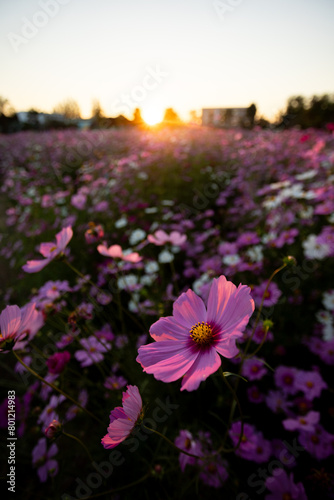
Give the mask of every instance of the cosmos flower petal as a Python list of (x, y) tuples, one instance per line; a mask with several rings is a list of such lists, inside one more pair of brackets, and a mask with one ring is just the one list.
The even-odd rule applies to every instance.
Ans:
[(100, 254), (104, 256), (111, 257), (121, 257), (122, 255), (122, 250), (120, 246), (118, 245), (113, 245), (109, 247), (109, 248), (104, 245), (100, 244), (102, 245), (98, 245), (97, 249)]
[(124, 397), (122, 402), (125, 414), (134, 422), (136, 421), (141, 411), (142, 407), (142, 400), (139, 392), (138, 387), (129, 385), (127, 393), (124, 394), (128, 397)]
[(107, 434), (102, 438), (101, 442), (103, 445), (105, 449), (111, 449), (117, 446), (122, 441), (116, 441), (113, 439)]
[(218, 370), (221, 365), (221, 358), (217, 353), (214, 348), (208, 348), (201, 351), (200, 355), (197, 358), (190, 369), (186, 372), (183, 378), (181, 387), (181, 391), (184, 390), (192, 391), (197, 389), (202, 381), (206, 380), (206, 378)]
[(51, 260), (47, 258), (43, 260), (34, 260), (26, 261), (28, 262), (24, 265), (22, 267), (23, 270), (28, 273), (34, 273), (39, 271), (45, 267), (50, 261)]
[(116, 407), (115, 409), (111, 411), (110, 416), (110, 423), (117, 419), (126, 419), (126, 417), (127, 417), (123, 408), (121, 407)]
[(50, 257), (51, 253), (57, 248), (54, 242), (45, 242), (40, 244), (39, 251), (43, 256), (43, 257), (47, 258)]
[(175, 302), (173, 306), (173, 315), (178, 323), (187, 327), (189, 327), (189, 331), (193, 325), (199, 322), (205, 322), (207, 319), (207, 314), (205, 306), (203, 300), (190, 289), (186, 292), (181, 294), (181, 295)]
[(232, 333), (235, 328), (242, 329), (246, 326), (250, 317), (254, 310), (254, 302), (250, 295), (250, 287), (245, 285), (241, 285), (237, 288), (233, 283), (226, 281), (226, 277), (222, 276), (218, 279), (214, 279), (210, 291), (208, 303), (208, 320), (220, 325), (225, 333)]
[(217, 352), (226, 358), (232, 358), (238, 354), (240, 350), (236, 347), (234, 338), (228, 338), (223, 341), (216, 344), (215, 343), (215, 348)]
[(210, 290), (208, 299), (207, 312), (207, 320), (217, 323), (223, 314), (231, 296), (235, 293), (236, 287), (232, 282), (226, 280), (226, 277), (222, 275), (217, 279), (213, 279)]
[(185, 340), (189, 335), (189, 328), (179, 324), (172, 316), (161, 318), (150, 327), (150, 334), (153, 339), (157, 341), (170, 339), (177, 340)]
[(2, 312), (0, 316), (0, 329), (2, 337), (5, 338), (10, 336), (18, 331), (21, 321), (21, 313), (20, 308), (16, 305), (12, 305), (6, 307)]
[(131, 433), (142, 410), (142, 401), (137, 387), (128, 385), (126, 393), (124, 391), (122, 400), (123, 404), (123, 407), (117, 407), (110, 413), (110, 423), (108, 429), (108, 433), (101, 441), (105, 448), (112, 448), (116, 446), (126, 439)]
[(180, 342), (165, 340), (167, 341), (147, 345), (139, 348), (137, 361), (141, 363), (145, 372), (153, 374), (157, 380), (161, 380), (165, 382), (171, 382), (180, 378), (192, 365), (198, 356), (200, 352), (184, 342), (180, 350)]
[(26, 331), (29, 325), (35, 318), (38, 314), (35, 310), (35, 303), (31, 303), (26, 305), (25, 308), (21, 310), (21, 323), (19, 328), (18, 333), (22, 333)]
[(56, 235), (57, 247), (59, 251), (63, 251), (71, 239), (73, 235), (73, 231), (71, 227), (69, 226), (64, 228), (57, 234)]

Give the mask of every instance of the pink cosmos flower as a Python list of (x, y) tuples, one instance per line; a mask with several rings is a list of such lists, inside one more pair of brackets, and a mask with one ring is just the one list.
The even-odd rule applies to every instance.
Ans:
[(148, 235), (147, 240), (148, 238), (148, 241), (158, 246), (161, 246), (167, 243), (167, 242), (172, 244), (173, 245), (180, 246), (187, 240), (187, 236), (180, 233), (176, 231), (172, 231), (169, 236), (164, 230), (158, 230), (153, 234), (155, 235)]
[(123, 441), (129, 436), (136, 424), (142, 412), (142, 400), (137, 386), (127, 385), (127, 391), (123, 393), (122, 403), (123, 407), (116, 407), (110, 414), (110, 424), (108, 428), (108, 433), (102, 439), (101, 441), (105, 449), (110, 449), (115, 447)]
[(297, 373), (295, 384), (296, 388), (304, 392), (305, 398), (311, 401), (316, 397), (319, 397), (323, 389), (327, 389), (327, 385), (324, 381), (319, 373), (315, 371), (313, 372), (309, 371), (305, 371), (299, 370)]
[(22, 268), (25, 272), (30, 273), (34, 273), (39, 271), (43, 268), (56, 257), (64, 251), (67, 245), (71, 239), (73, 235), (72, 227), (68, 226), (69, 227), (64, 228), (58, 233), (56, 235), (56, 243), (52, 242), (42, 243), (39, 248), (39, 252), (43, 255), (44, 259), (42, 260), (32, 260), (27, 262)]
[(167, 382), (171, 382), (183, 377), (181, 389), (191, 391), (197, 389), (200, 383), (220, 367), (221, 361), (219, 354), (227, 358), (233, 358), (238, 352), (235, 342), (240, 337), (254, 310), (254, 302), (250, 295), (250, 287), (241, 284), (237, 287), (231, 282), (226, 280), (225, 276), (221, 276), (212, 282), (206, 308), (202, 299), (190, 290), (180, 296), (173, 305), (173, 316), (161, 318), (150, 327), (150, 334), (156, 342), (139, 348), (137, 360), (142, 366), (145, 372), (154, 374), (155, 378)]
[(274, 377), (276, 386), (280, 389), (286, 394), (294, 394), (299, 391), (296, 385), (296, 379), (298, 371), (296, 368), (282, 365), (276, 368)]
[(305, 430), (301, 430), (298, 439), (300, 443), (312, 456), (318, 460), (322, 460), (334, 454), (334, 436), (329, 433), (319, 424), (315, 426), (314, 432), (312, 432)]
[(119, 258), (125, 261), (136, 263), (142, 260), (142, 258), (137, 252), (133, 252), (128, 254), (124, 254), (120, 245), (112, 245), (108, 249), (106, 245), (98, 245), (97, 249), (100, 254), (107, 257), (114, 258)]
[(303, 484), (299, 483), (295, 484), (294, 481), (293, 475), (291, 472), (289, 477), (283, 468), (274, 476), (268, 477), (266, 480), (266, 487), (272, 492), (268, 495), (266, 495), (265, 500), (280, 500), (284, 499), (299, 500), (307, 500), (307, 498)]
[(61, 424), (58, 420), (54, 419), (45, 429), (44, 432), (45, 436), (50, 439), (54, 439), (60, 435), (61, 433), (61, 428), (62, 428)]
[(53, 374), (60, 374), (64, 369), (66, 365), (69, 361), (71, 356), (69, 352), (67, 351), (63, 351), (65, 352), (58, 352), (49, 357), (46, 362), (49, 372)]
[(39, 314), (35, 309), (35, 303), (30, 303), (21, 309), (16, 305), (7, 306), (0, 314), (0, 353), (4, 350), (6, 343), (17, 342), (21, 340), (28, 333), (30, 333), (32, 327), (36, 321), (37, 317)]
[(203, 483), (209, 486), (216, 488), (221, 488), (223, 484), (228, 478), (227, 466), (227, 462), (218, 455), (215, 459), (206, 464), (202, 468), (199, 476)]
[(282, 293), (279, 289), (275, 282), (270, 283), (267, 291), (265, 293), (265, 289), (268, 283), (264, 282), (260, 286), (255, 286), (252, 292), (252, 296), (254, 299), (256, 306), (260, 306), (263, 297), (264, 295), (263, 306), (266, 307), (272, 306), (277, 303)]
[(262, 378), (268, 371), (262, 360), (254, 358), (250, 358), (245, 360), (242, 368), (242, 375), (245, 377), (250, 380), (257, 380)]
[(74, 356), (80, 363), (82, 368), (103, 361), (104, 357), (104, 353), (111, 349), (111, 344), (98, 339), (93, 335), (87, 338), (84, 338), (79, 341), (84, 349), (76, 351)]
[[(264, 438), (262, 432), (258, 431), (253, 425), (245, 423), (243, 427), (243, 434), (238, 448), (235, 453), (242, 458), (259, 463), (268, 461), (272, 453), (270, 442)], [(235, 447), (239, 443), (242, 426), (240, 421), (232, 423), (229, 433), (229, 435)]]
[(302, 416), (297, 416), (299, 417), (285, 419), (282, 423), (285, 429), (290, 431), (301, 430), (311, 432), (315, 431), (315, 425), (319, 423), (320, 417), (320, 413), (315, 411), (309, 411), (306, 415)]
[(58, 471), (58, 463), (55, 459), (51, 458), (58, 453), (58, 447), (54, 443), (47, 451), (47, 442), (46, 438), (41, 438), (36, 445), (32, 451), (32, 459), (33, 465), (37, 467), (37, 473), (41, 482), (46, 482), (48, 476), (54, 477)]
[[(174, 444), (179, 448), (187, 452), (197, 456), (202, 456), (203, 454), (201, 444), (199, 441), (195, 440), (193, 436), (190, 431), (186, 430), (180, 430), (179, 435), (175, 438)], [(195, 457), (191, 457), (185, 454), (180, 453), (179, 458), (180, 468), (183, 473), (187, 465), (195, 465), (197, 460)]]

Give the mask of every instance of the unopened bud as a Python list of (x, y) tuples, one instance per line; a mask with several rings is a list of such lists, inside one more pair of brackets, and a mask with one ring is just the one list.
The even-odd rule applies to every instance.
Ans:
[(54, 439), (58, 437), (61, 433), (62, 431), (62, 427), (61, 423), (57, 420), (54, 419), (45, 430), (44, 432), (47, 438), (48, 437), (50, 439)]

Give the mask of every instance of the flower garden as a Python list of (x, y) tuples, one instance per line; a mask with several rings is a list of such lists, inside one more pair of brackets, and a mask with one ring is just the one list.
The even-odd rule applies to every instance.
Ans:
[[(0, 352), (2, 398), (0, 416), (4, 487), (27, 500), (116, 499), (176, 499), (296, 500), (334, 498), (334, 409), (333, 386), (334, 344), (334, 132), (309, 130), (224, 130), (168, 127), (157, 130), (125, 129), (83, 131), (25, 132), (0, 137), (1, 216), (0, 221)], [(16, 450), (11, 456), (8, 440)]]

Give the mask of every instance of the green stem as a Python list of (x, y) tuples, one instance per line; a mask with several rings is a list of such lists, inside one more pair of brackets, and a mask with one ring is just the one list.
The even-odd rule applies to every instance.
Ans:
[(194, 458), (201, 459), (206, 458), (202, 456), (199, 456), (189, 453), (182, 449), (178, 447), (168, 438), (164, 435), (162, 434), (158, 431), (154, 429), (150, 428), (145, 425), (143, 425), (143, 427), (152, 432), (156, 434), (165, 440), (170, 445), (175, 449), (182, 453), (186, 455)]
[(79, 403), (70, 396), (53, 384), (47, 381), (41, 376), (28, 366), (23, 361), (13, 349), (12, 351), (13, 353), (16, 358), (26, 370), (27, 370), (42, 382), (50, 387), (65, 397), (69, 400), (79, 408), (89, 415), (89, 416), (97, 421), (102, 424), (104, 424), (105, 423), (95, 416), (95, 415), (85, 408)]
[(112, 489), (95, 495), (89, 497), (85, 497), (85, 500), (89, 500), (95, 498), (96, 498), (114, 493), (127, 489), (138, 484), (139, 484), (147, 479), (151, 474), (151, 472), (149, 472), (137, 480), (130, 483), (124, 486), (117, 488)]
[(61, 261), (63, 262), (74, 272), (87, 283), (88, 283), (102, 293), (104, 292), (95, 284), (78, 270), (77, 270), (66, 258)]
[[(263, 294), (260, 306), (258, 310), (258, 311), (253, 329), (251, 334), (246, 345), (245, 350), (243, 354), (245, 356), (247, 352), (253, 337), (256, 329), (258, 325), (263, 307), (264, 300), (270, 284), (276, 274), (286, 267), (287, 265), (288, 264), (284, 263), (272, 273), (268, 280), (266, 287)], [(242, 368), (242, 363), (241, 366)]]
[(67, 433), (62, 430), (62, 434), (78, 442), (85, 450), (88, 456), (91, 463), (93, 463), (93, 459), (88, 449), (82, 441), (77, 437), (71, 434)]
[(234, 401), (238, 407), (241, 418), (241, 431), (237, 445), (233, 448), (229, 449), (224, 449), (224, 445), (227, 438), (230, 427), (233, 417), (235, 409), (235, 405), (233, 403), (231, 406), (228, 423), (226, 432), (221, 445), (217, 452), (224, 451), (225, 453), (232, 452), (236, 451), (239, 447), (242, 439), (244, 426), (243, 415), (240, 403), (235, 390), (229, 383), (223, 372), (222, 368), (220, 366), (219, 371), (225, 383), (232, 394)]

